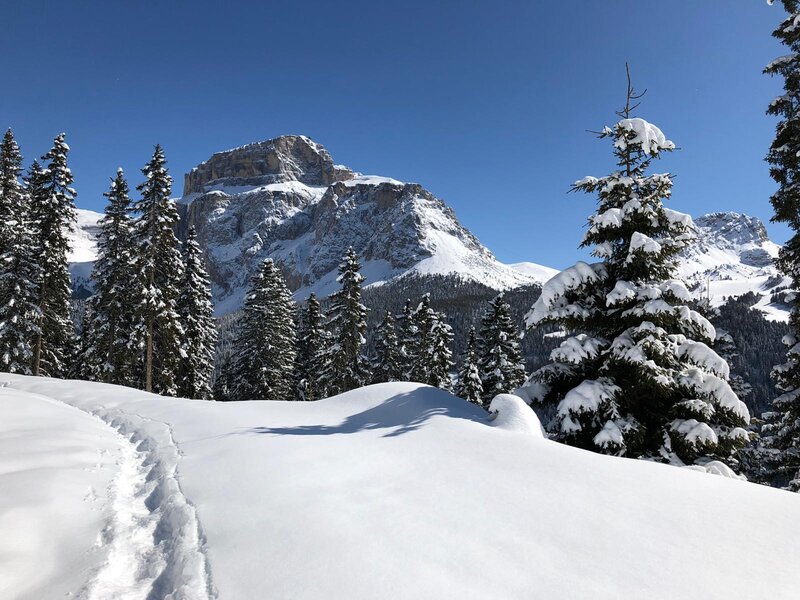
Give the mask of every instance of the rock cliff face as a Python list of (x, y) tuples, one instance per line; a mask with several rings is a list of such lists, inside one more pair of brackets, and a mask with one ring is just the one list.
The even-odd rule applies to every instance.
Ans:
[(230, 150), (217, 153), (184, 176), (184, 197), (205, 192), (207, 188), (215, 184), (229, 186), (254, 186), (295, 181), (314, 186), (326, 186), (336, 182), (352, 179), (355, 174), (345, 167), (334, 165), (331, 156), (324, 147), (303, 136), (284, 136), (271, 140), (250, 144)]
[(379, 283), (407, 273), (455, 273), (502, 290), (531, 282), (536, 278), (501, 263), (459, 222), (450, 208), (418, 184), (404, 183), (387, 177), (363, 176), (335, 163), (323, 146), (301, 136), (285, 136), (216, 154), (186, 175), (184, 196), (179, 202), (183, 232), (188, 224), (196, 227), (200, 244), (205, 249), (218, 313), (222, 314), (240, 307), (250, 276), (264, 258), (271, 257), (280, 265), (290, 287), (300, 298), (313, 291), (323, 296), (336, 290), (337, 267), (346, 249), (352, 246), (361, 257), (367, 284)]

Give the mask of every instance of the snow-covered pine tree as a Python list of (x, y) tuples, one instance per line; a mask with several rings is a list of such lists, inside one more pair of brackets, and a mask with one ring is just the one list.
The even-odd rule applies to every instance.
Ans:
[(788, 348), (786, 363), (775, 367), (773, 373), (778, 389), (782, 394), (773, 400), (773, 408), (762, 428), (763, 439), (777, 452), (774, 481), (778, 486), (800, 492), (800, 303), (797, 298), (797, 292), (800, 288), (800, 191), (797, 186), (800, 175), (800, 27), (800, 3), (796, 0), (782, 0), (782, 5), (789, 15), (772, 34), (789, 49), (791, 53), (775, 60), (766, 67), (765, 74), (784, 77), (784, 93), (773, 100), (766, 112), (779, 118), (775, 136), (766, 159), (770, 166), (770, 174), (779, 187), (770, 200), (774, 210), (773, 222), (785, 223), (794, 233), (780, 250), (776, 265), (787, 276), (791, 278), (795, 292), (786, 297), (792, 308), (789, 319), (791, 333), (783, 339)]
[(29, 194), (20, 181), (22, 157), (10, 128), (4, 135), (0, 149), (0, 370), (13, 373), (30, 374), (32, 370), (33, 344), (40, 330), (40, 312), (37, 292), (40, 275), (35, 231), (32, 225)]
[(146, 180), (137, 186), (142, 196), (132, 207), (139, 215), (135, 225), (136, 260), (138, 289), (136, 312), (136, 325), (133, 334), (134, 343), (141, 347), (143, 354), (141, 359), (143, 372), (140, 377), (145, 390), (168, 396), (176, 396), (178, 369), (183, 350), (182, 345), (183, 332), (176, 306), (183, 278), (183, 264), (179, 243), (174, 233), (178, 220), (178, 212), (174, 201), (170, 199), (172, 179), (167, 170), (165, 157), (161, 145), (156, 145), (152, 158), (142, 170)]
[(375, 356), (372, 367), (372, 383), (378, 383), (400, 381), (403, 375), (401, 364), (400, 348), (394, 318), (391, 312), (387, 310), (375, 331)]
[(510, 307), (501, 293), (489, 302), (489, 306), (483, 315), (478, 346), (479, 360), (478, 364), (483, 386), (483, 403), (486, 408), (496, 394), (512, 392), (525, 382), (526, 376), (524, 363), (522, 359), (520, 345), (520, 334), (510, 315)]
[(452, 331), (449, 325), (443, 321), (443, 316), (432, 308), (429, 294), (425, 294), (417, 308), (412, 314), (413, 329), (415, 336), (410, 355), (413, 359), (410, 376), (410, 380), (438, 387), (447, 390), (451, 389), (450, 370), (453, 366), (451, 345), (452, 339)]
[(94, 264), (92, 278), (95, 284), (94, 295), (89, 298), (84, 327), (85, 349), (83, 356), (85, 375), (93, 380), (122, 385), (135, 385), (134, 377), (137, 354), (129, 340), (135, 324), (134, 314), (136, 285), (135, 252), (129, 188), (122, 169), (118, 169), (116, 176), (112, 179), (109, 191), (103, 194), (108, 200), (104, 216), (99, 220), (100, 231), (98, 238), (98, 257)]
[(184, 352), (181, 357), (178, 380), (178, 395), (187, 398), (208, 399), (212, 397), (211, 380), (214, 369), (214, 357), (217, 335), (213, 314), (211, 286), (203, 255), (197, 240), (196, 230), (192, 225), (188, 231), (183, 253), (184, 265), (183, 283), (177, 305), (177, 309), (184, 332), (182, 345)]
[(412, 381), (412, 371), (415, 361), (415, 341), (417, 334), (417, 328), (414, 319), (414, 314), (413, 305), (410, 299), (406, 299), (402, 314), (398, 317), (396, 326), (398, 334), (399, 356), (399, 365), (401, 373), (401, 381)]
[(620, 119), (613, 127), (605, 127), (598, 137), (612, 141), (619, 169), (603, 178), (587, 177), (575, 183), (574, 190), (597, 194), (599, 202), (582, 244), (603, 260), (594, 264), (579, 263), (549, 280), (526, 319), (529, 328), (550, 324), (572, 333), (551, 355), (552, 362), (533, 374), (525, 390), (534, 403), (555, 409), (555, 418), (547, 425), (551, 435), (562, 442), (603, 453), (685, 464), (703, 463), (711, 459), (731, 460), (735, 451), (747, 442), (748, 409), (727, 384), (728, 364), (709, 348), (715, 337), (714, 328), (705, 318), (687, 306), (691, 298), (684, 284), (675, 279), (675, 254), (693, 239), (691, 218), (663, 207), (663, 201), (671, 196), (672, 183), (669, 174), (647, 174), (651, 161), (675, 147), (655, 125), (631, 116), (636, 96), (629, 83), (629, 94)]
[(368, 383), (370, 377), (368, 360), (363, 351), (367, 326), (366, 321), (367, 309), (361, 302), (361, 288), (364, 278), (360, 272), (360, 264), (356, 253), (351, 246), (347, 251), (339, 268), (338, 281), (341, 285), (341, 289), (332, 295), (328, 327), (331, 334), (331, 343), (326, 351), (326, 358), (322, 376), (326, 395), (330, 396), (364, 386)]
[(322, 393), (320, 375), (323, 371), (328, 334), (325, 330), (325, 316), (322, 312), (321, 307), (316, 295), (312, 293), (306, 302), (300, 321), (300, 325), (298, 333), (298, 347), (295, 370), (295, 399), (302, 401), (308, 401), (320, 399)]
[(256, 399), (289, 400), (293, 398), (293, 373), (296, 349), (296, 334), (294, 318), (295, 309), (291, 294), (279, 270), (271, 258), (264, 261), (260, 270), (251, 278), (251, 286), (245, 298), (243, 313), (236, 332), (234, 348), (235, 353), (230, 370), (231, 394), (233, 400), (252, 400)]
[(458, 380), (455, 392), (456, 395), (468, 401), (483, 406), (483, 386), (478, 365), (477, 346), (475, 326), (469, 329), (466, 351), (464, 352), (462, 365), (458, 375)]
[(70, 249), (68, 231), (74, 227), (77, 219), (74, 201), (77, 192), (69, 186), (73, 183), (73, 177), (67, 163), (68, 146), (63, 133), (57, 136), (50, 151), (42, 157), (45, 166), (32, 173), (29, 182), (33, 226), (38, 244), (38, 262), (40, 273), (37, 291), (39, 311), (39, 333), (34, 337), (32, 371), (34, 375), (64, 377), (69, 369), (69, 359), (72, 355), (73, 325), (70, 317), (71, 303), (71, 284), (67, 258)]

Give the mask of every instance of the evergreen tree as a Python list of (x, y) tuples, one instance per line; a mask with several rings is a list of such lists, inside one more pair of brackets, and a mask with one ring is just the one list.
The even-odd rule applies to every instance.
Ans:
[(139, 291), (135, 296), (142, 299), (136, 305), (136, 327), (134, 331), (134, 341), (142, 350), (143, 385), (145, 390), (173, 397), (177, 392), (177, 378), (181, 356), (181, 343), (183, 332), (176, 306), (183, 279), (183, 266), (179, 243), (174, 233), (178, 220), (178, 213), (174, 202), (170, 198), (172, 179), (168, 173), (164, 154), (160, 145), (156, 145), (153, 156), (142, 170), (146, 180), (137, 187), (143, 197), (134, 204), (134, 209), (139, 215), (135, 225), (137, 276)]
[(133, 224), (130, 216), (131, 204), (128, 185), (121, 168), (112, 180), (109, 191), (104, 194), (108, 201), (104, 216), (99, 220), (100, 231), (98, 238), (98, 257), (94, 264), (92, 278), (95, 284), (95, 294), (87, 301), (87, 312), (84, 322), (85, 349), (83, 353), (84, 375), (93, 380), (122, 385), (134, 385), (134, 371), (136, 363), (136, 350), (130, 346), (129, 338), (135, 326), (134, 314), (136, 286), (131, 284), (137, 279), (134, 265), (135, 251), (133, 239)]
[(502, 293), (489, 302), (489, 306), (483, 316), (479, 344), (479, 369), (483, 386), (483, 404), (487, 407), (496, 394), (512, 392), (524, 383), (526, 376), (520, 348), (520, 335), (510, 315), (510, 308)]
[(32, 371), (34, 375), (57, 377), (65, 376), (69, 368), (68, 362), (72, 352), (73, 328), (70, 316), (71, 300), (71, 284), (67, 258), (70, 249), (68, 233), (75, 226), (76, 216), (74, 201), (76, 193), (70, 186), (73, 182), (73, 177), (67, 163), (68, 146), (63, 133), (55, 138), (53, 147), (42, 159), (46, 166), (32, 172), (28, 184), (32, 206), (33, 226), (38, 243), (38, 261), (40, 275), (37, 290), (39, 313), (38, 334), (34, 337)]
[(417, 334), (417, 330), (413, 314), (414, 312), (411, 300), (407, 299), (404, 304), (403, 311), (397, 321), (398, 340), (399, 352), (399, 365), (401, 373), (401, 380), (406, 381), (412, 381), (412, 371), (415, 361), (415, 341)]
[(0, 370), (13, 373), (32, 374), (33, 342), (40, 332), (41, 313), (37, 293), (40, 270), (37, 260), (39, 255), (36, 244), (28, 193), (20, 181), (22, 158), (11, 129), (5, 133), (0, 150)]
[(364, 386), (369, 380), (369, 363), (363, 352), (367, 327), (366, 322), (367, 309), (361, 302), (361, 288), (364, 278), (361, 274), (358, 257), (352, 247), (347, 251), (339, 269), (338, 280), (342, 288), (331, 296), (330, 319), (328, 325), (331, 332), (331, 344), (327, 350), (325, 364), (323, 368), (323, 380), (326, 395), (330, 396)]
[(727, 384), (728, 364), (709, 348), (716, 331), (706, 319), (686, 305), (691, 299), (684, 284), (675, 279), (675, 255), (693, 239), (691, 218), (663, 207), (663, 200), (670, 198), (672, 183), (669, 174), (646, 174), (652, 160), (675, 147), (656, 126), (630, 115), (637, 97), (629, 84), (628, 100), (615, 127), (605, 127), (598, 137), (612, 141), (619, 169), (604, 178), (587, 177), (575, 183), (574, 190), (598, 194), (598, 211), (591, 217), (582, 247), (594, 246), (593, 254), (602, 260), (594, 264), (579, 263), (549, 280), (527, 317), (529, 327), (552, 325), (573, 333), (551, 355), (552, 363), (535, 372), (527, 386), (527, 394), (535, 404), (555, 411), (555, 417), (547, 426), (553, 436), (562, 442), (603, 453), (689, 464), (719, 459), (731, 462), (734, 452), (747, 442), (748, 409)]
[(302, 401), (318, 400), (321, 396), (320, 381), (324, 359), (327, 337), (327, 333), (324, 328), (325, 318), (315, 294), (312, 293), (306, 302), (302, 317), (298, 334), (298, 349), (295, 373), (296, 383), (296, 399)]
[(455, 391), (456, 395), (468, 401), (483, 406), (483, 386), (478, 365), (476, 333), (475, 328), (471, 327), (469, 331), (466, 351), (464, 353), (462, 366), (459, 372), (457, 386)]
[(183, 352), (179, 369), (178, 388), (179, 395), (186, 398), (208, 399), (212, 396), (211, 379), (214, 369), (214, 357), (217, 335), (213, 315), (212, 293), (209, 277), (197, 239), (195, 227), (189, 228), (183, 254), (185, 268), (181, 293), (176, 307), (183, 327)]
[(443, 316), (432, 308), (429, 294), (425, 294), (416, 310), (412, 313), (413, 330), (415, 334), (411, 355), (413, 359), (410, 380), (449, 390), (451, 385), (449, 372), (452, 366), (452, 352), (450, 348), (452, 340), (452, 331), (449, 325), (443, 321)]
[(373, 373), (372, 383), (400, 381), (403, 375), (401, 364), (400, 348), (393, 315), (387, 309), (382, 320), (376, 328), (375, 337), (375, 358), (372, 369)]
[[(800, 289), (800, 192), (797, 188), (797, 182), (800, 177), (800, 31), (796, 25), (800, 16), (800, 3), (796, 0), (782, 0), (783, 6), (789, 15), (772, 34), (792, 52), (772, 62), (765, 70), (766, 74), (783, 76), (785, 92), (769, 105), (768, 114), (779, 117), (775, 137), (766, 159), (770, 166), (770, 175), (779, 186), (770, 200), (774, 210), (773, 222), (786, 224), (794, 234), (780, 250), (776, 265), (786, 276), (791, 277), (794, 290)], [(773, 402), (773, 408), (762, 431), (765, 440), (776, 452), (776, 484), (794, 491), (800, 491), (800, 305), (794, 292), (785, 299), (791, 306), (789, 324), (792, 332), (783, 339), (788, 348), (786, 362), (776, 367), (773, 372), (780, 395)]]
[(272, 259), (266, 259), (258, 273), (252, 278), (250, 290), (246, 296), (243, 312), (237, 331), (233, 361), (230, 373), (233, 400), (267, 399), (272, 400), (290, 400), (293, 396), (293, 370), (295, 362), (296, 333), (294, 319), (294, 302), (282, 276)]

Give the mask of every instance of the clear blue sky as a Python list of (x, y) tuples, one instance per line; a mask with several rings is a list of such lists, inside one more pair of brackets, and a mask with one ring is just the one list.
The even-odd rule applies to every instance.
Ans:
[[(529, 260), (563, 268), (583, 255), (577, 248), (593, 198), (566, 193), (571, 182), (587, 174), (603, 175), (613, 167), (609, 146), (585, 132), (611, 122), (624, 97), (624, 61), (630, 61), (637, 86), (649, 90), (639, 115), (657, 124), (682, 148), (655, 167), (678, 174), (672, 207), (696, 215), (715, 210), (736, 210), (769, 219), (772, 186), (763, 158), (774, 132), (774, 120), (763, 113), (780, 83), (760, 74), (765, 63), (785, 52), (769, 35), (784, 13), (760, 0), (485, 1), (243, 2), (23, 2), (0, 0), (3, 22), (0, 51), (3, 61), (0, 126), (13, 126), (27, 161), (46, 152), (55, 134), (66, 130), (80, 207), (101, 210), (110, 175), (121, 165), (135, 185), (156, 141), (163, 145), (180, 195), (184, 173), (216, 151), (287, 133), (303, 133), (326, 145), (336, 161), (362, 172), (419, 182), (450, 204), (462, 221), (504, 262)], [(785, 230), (767, 225), (776, 242), (785, 240)]]

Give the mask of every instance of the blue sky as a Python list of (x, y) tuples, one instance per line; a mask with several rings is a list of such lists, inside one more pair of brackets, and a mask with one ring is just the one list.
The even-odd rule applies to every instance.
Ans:
[[(672, 207), (695, 215), (718, 210), (736, 210), (769, 219), (772, 185), (763, 159), (774, 132), (774, 120), (763, 113), (781, 83), (760, 74), (765, 63), (785, 52), (769, 35), (783, 16), (781, 8), (750, 0), (635, 0), (552, 2), (461, 1), (341, 2), (16, 2), (0, 0), (4, 23), (0, 51), (4, 57), (3, 89), (0, 93), (0, 127), (13, 126), (27, 161), (46, 152), (56, 132), (67, 131), (79, 207), (103, 210), (102, 193), (119, 165), (135, 185), (156, 141), (164, 146), (179, 195), (184, 173), (216, 151), (287, 133), (303, 133), (326, 145), (336, 161), (362, 172), (419, 182), (450, 204), (461, 220), (504, 262), (528, 260), (563, 268), (584, 255), (577, 248), (593, 198), (567, 193), (571, 182), (587, 174), (603, 175), (614, 166), (609, 146), (586, 133), (611, 122), (624, 99), (624, 61), (630, 61), (637, 87), (649, 89), (639, 115), (659, 125), (681, 149), (655, 166), (677, 174)], [(767, 225), (776, 242), (785, 240), (786, 230)]]

